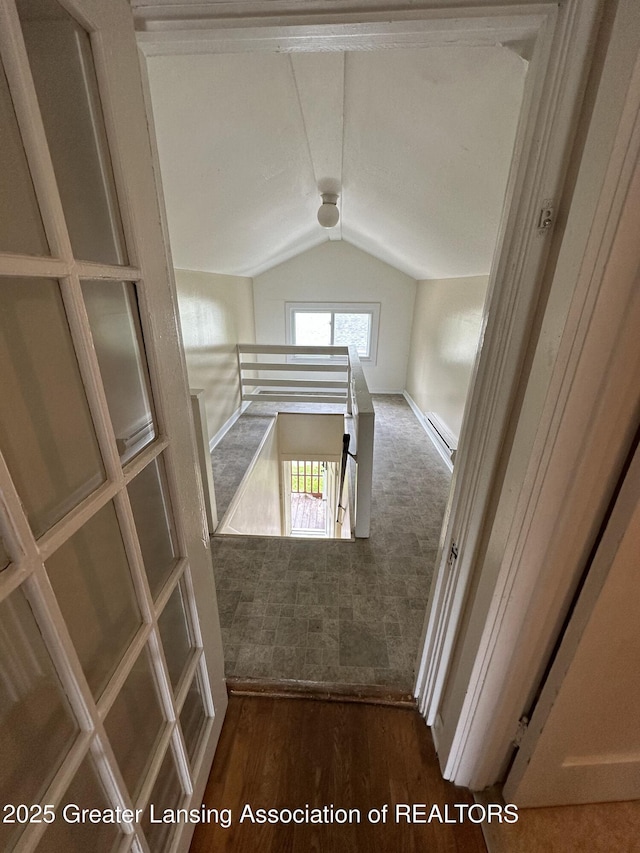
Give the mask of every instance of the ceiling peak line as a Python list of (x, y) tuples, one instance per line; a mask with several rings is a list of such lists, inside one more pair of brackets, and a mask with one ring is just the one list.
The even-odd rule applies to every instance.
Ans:
[[(344, 181), (344, 157), (346, 129), (346, 97), (347, 75), (347, 52), (342, 53), (342, 93), (341, 122), (342, 132), (340, 156), (340, 179), (342, 185)], [(341, 192), (341, 215), (339, 223), (340, 239), (343, 239), (343, 229), (342, 225), (343, 221), (345, 205), (344, 198), (344, 191)]]
[(293, 62), (292, 54), (290, 52), (287, 56), (289, 66), (292, 76), (296, 94), (297, 103), (302, 123), (307, 150), (310, 164), (316, 186), (318, 185), (318, 176), (316, 172), (313, 155), (312, 154), (305, 113), (302, 102), (298, 80)]
[[(342, 196), (342, 174), (344, 107), (344, 59), (341, 53), (312, 53), (288, 56), (294, 77), (299, 109), (302, 115), (305, 140), (315, 179), (316, 190), (319, 194), (328, 193)], [(339, 225), (326, 232), (329, 239), (340, 239), (342, 233)]]
[(321, 228), (316, 218), (322, 192), (332, 191), (315, 183), (342, 174), (340, 213), (343, 239), (416, 279), (459, 277), (484, 272), (488, 266), (507, 173), (524, 77), (523, 61), (512, 52), (497, 47), (479, 57), (475, 50), (447, 48), (446, 66), (439, 51), (376, 51), (289, 56), (260, 54), (181, 58), (157, 57), (150, 64), (150, 82), (161, 146), (163, 177), (174, 255), (179, 266), (248, 276), (331, 238), (340, 239), (340, 227)]

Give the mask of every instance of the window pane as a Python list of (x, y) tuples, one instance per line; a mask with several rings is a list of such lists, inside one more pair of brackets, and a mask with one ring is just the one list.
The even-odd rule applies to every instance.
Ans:
[(90, 758), (86, 757), (81, 765), (56, 811), (56, 821), (49, 826), (37, 848), (38, 853), (86, 853), (86, 851), (113, 851), (124, 837), (117, 824), (110, 824), (103, 821), (93, 823), (89, 821), (77, 822), (68, 822), (63, 819), (62, 812), (67, 804), (73, 804), (74, 808), (71, 817), (79, 809), (96, 809), (103, 810), (111, 807)]
[[(78, 729), (29, 604), (21, 590), (17, 590), (0, 604), (0, 803), (30, 804), (39, 802), (74, 741)], [(0, 822), (0, 850), (11, 850), (23, 827)]]
[(144, 563), (152, 594), (155, 599), (176, 562), (176, 551), (172, 534), (173, 526), (171, 509), (164, 484), (164, 464), (161, 458), (152, 462), (129, 484), (128, 489)]
[(359, 356), (364, 357), (369, 357), (369, 345), (371, 326), (371, 315), (368, 313), (336, 313), (334, 323), (334, 343), (336, 346), (355, 345)]
[(50, 253), (24, 150), (4, 69), (0, 63), (0, 251), (22, 254), (45, 255)]
[(121, 691), (105, 719), (104, 725), (126, 785), (133, 799), (137, 798), (164, 724), (164, 720), (159, 703), (148, 652), (144, 650), (138, 658)]
[(151, 398), (150, 384), (142, 337), (135, 285), (129, 282), (95, 281), (83, 281), (82, 288), (108, 405), (121, 459), (125, 462), (134, 456), (154, 439), (156, 433)]
[(89, 34), (54, 0), (18, 0), (17, 4), (45, 130), (75, 256), (84, 260), (116, 264), (126, 263), (123, 235), (96, 76)]
[(308, 312), (296, 311), (294, 314), (294, 342), (296, 345), (311, 346), (330, 346), (332, 342), (331, 339), (331, 313), (327, 312)]
[(200, 689), (198, 676), (196, 674), (186, 697), (180, 716), (180, 722), (190, 762), (193, 766), (203, 728), (207, 718)]
[(46, 567), (61, 610), (94, 696), (99, 697), (121, 659), (142, 621), (136, 599), (126, 554), (114, 506), (111, 502), (103, 508), (49, 558)]
[[(184, 796), (183, 789), (177, 771), (171, 748), (169, 745), (148, 803), (153, 804), (156, 820), (167, 809), (175, 810), (179, 807)], [(170, 835), (175, 829), (175, 824), (167, 823), (150, 823), (150, 809), (148, 805), (143, 815), (142, 826), (151, 851), (155, 853), (165, 850)]]
[(188, 626), (188, 620), (186, 608), (186, 595), (180, 582), (171, 596), (158, 620), (159, 628), (172, 686), (176, 689), (193, 647)]
[(52, 279), (4, 278), (0, 280), (0, 373), (2, 384), (0, 399), (0, 445), (36, 536), (41, 535), (104, 481), (104, 472), (65, 313), (58, 283)]

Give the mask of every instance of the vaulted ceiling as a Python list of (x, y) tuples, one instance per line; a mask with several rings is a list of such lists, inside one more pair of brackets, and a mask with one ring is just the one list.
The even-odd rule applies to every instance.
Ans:
[[(178, 267), (251, 277), (327, 239), (343, 239), (418, 279), (481, 275), (489, 272), (504, 196), (527, 63), (507, 46), (457, 46), (401, 50), (285, 54), (259, 53), (152, 56), (147, 60), (174, 263)], [(321, 189), (339, 191), (340, 222), (334, 229), (322, 229), (316, 218)]]

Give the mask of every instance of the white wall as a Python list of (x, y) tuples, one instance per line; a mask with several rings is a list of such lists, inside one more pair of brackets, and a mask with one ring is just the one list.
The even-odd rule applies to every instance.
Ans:
[(254, 342), (252, 279), (179, 269), (175, 271), (180, 318), (190, 387), (204, 389), (209, 436), (210, 440), (241, 405), (236, 352), (236, 343)]
[(241, 484), (218, 531), (220, 533), (250, 535), (280, 536), (282, 532), (280, 486), (280, 466), (278, 437), (275, 418), (256, 454), (255, 460)]
[(408, 276), (343, 241), (333, 241), (324, 243), (254, 278), (254, 294), (256, 339), (259, 343), (280, 344), (285, 343), (285, 302), (381, 302), (377, 364), (362, 363), (369, 388), (373, 392), (400, 392), (404, 389), (416, 282)]
[(471, 277), (417, 282), (417, 287), (407, 373), (406, 389), (422, 412), (435, 412), (455, 435), (459, 438), (466, 399), (481, 332), (483, 307), (488, 283), (488, 276)]
[(341, 461), (343, 445), (343, 436), (346, 432), (344, 415), (323, 413), (288, 413), (280, 412), (277, 421), (279, 451), (281, 460), (306, 460)]

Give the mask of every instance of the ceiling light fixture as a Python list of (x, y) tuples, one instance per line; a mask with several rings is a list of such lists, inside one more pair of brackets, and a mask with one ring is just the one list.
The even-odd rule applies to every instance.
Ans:
[(322, 193), (322, 203), (318, 211), (317, 217), (320, 225), (324, 228), (331, 228), (338, 224), (339, 218), (339, 212), (337, 205), (338, 195), (333, 193)]

